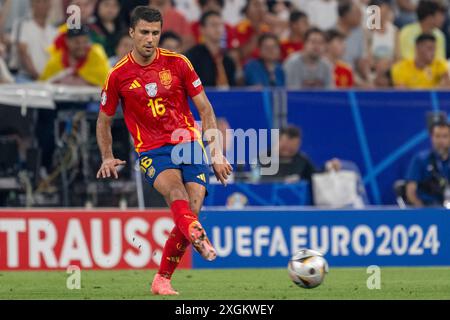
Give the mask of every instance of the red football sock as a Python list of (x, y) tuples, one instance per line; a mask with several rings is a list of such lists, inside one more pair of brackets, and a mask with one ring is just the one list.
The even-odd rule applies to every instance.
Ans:
[(188, 201), (182, 200), (175, 200), (171, 206), (171, 210), (174, 216), (175, 223), (178, 228), (186, 238), (186, 239), (190, 240), (191, 238), (189, 231), (189, 227), (193, 222), (198, 221), (197, 217), (191, 210)]
[(177, 267), (183, 255), (190, 243), (185, 237), (181, 231), (175, 226), (172, 230), (166, 242), (164, 247), (161, 261), (160, 266), (158, 273), (169, 280)]

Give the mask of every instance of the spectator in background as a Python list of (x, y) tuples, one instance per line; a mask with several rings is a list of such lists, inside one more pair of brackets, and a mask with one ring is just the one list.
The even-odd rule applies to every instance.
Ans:
[(448, 72), (448, 66), (446, 60), (440, 58), (436, 58), (435, 54), (436, 48), (436, 39), (434, 35), (430, 34), (421, 34), (416, 40), (416, 49), (415, 58), (408, 59), (404, 59), (395, 64), (392, 69), (392, 76), (394, 85), (398, 88), (421, 89), (443, 88), (447, 88), (450, 86), (450, 82)]
[(29, 82), (37, 80), (44, 69), (49, 58), (48, 48), (51, 46), (57, 35), (57, 29), (48, 23), (48, 14), (50, 10), (50, 0), (31, 0), (31, 7), (32, 17), (21, 22), (15, 25), (13, 32), (13, 39), (19, 39), (17, 43), (20, 63), (19, 72), (16, 78), (17, 83)]
[(289, 21), (290, 13), (292, 9), (291, 1), (279, 0), (270, 0), (272, 1), (267, 1), (268, 5), (268, 9), (267, 22), (269, 24), (271, 33), (274, 34), (280, 39), (286, 38), (288, 36), (289, 28)]
[[(301, 152), (302, 138), (303, 138), (301, 128), (291, 125), (280, 129), (279, 136), (279, 141), (276, 147), (279, 153), (279, 169), (276, 175), (270, 176), (262, 177), (263, 180), (281, 180), (288, 183), (296, 182), (300, 180), (311, 182), (312, 176), (314, 173), (318, 172), (314, 164), (305, 153)], [(327, 161), (325, 166), (327, 170), (335, 170), (337, 171), (341, 169), (341, 162), (337, 159), (332, 159)], [(269, 166), (271, 164), (261, 164), (265, 161), (260, 157), (260, 163), (262, 167)], [(269, 149), (268, 156), (270, 157), (271, 152)]]
[(369, 80), (370, 66), (368, 62), (368, 58), (366, 45), (365, 33), (362, 27), (361, 28), (362, 14), (359, 5), (351, 0), (340, 0), (338, 7), (338, 22), (336, 26), (336, 29), (346, 36), (345, 47), (346, 49), (344, 55), (343, 60), (350, 65), (354, 73), (355, 84), (361, 86), (365, 86), (369, 85)]
[(399, 35), (397, 27), (392, 23), (393, 19), (393, 12), (390, 4), (390, 0), (371, 0), (370, 5), (378, 6), (380, 10), (381, 23), (380, 28), (376, 28), (371, 30), (367, 30), (367, 45), (371, 70), (371, 77), (375, 82), (379, 84), (379, 78), (387, 72), (391, 68), (392, 64), (400, 58), (399, 46), (398, 45)]
[(396, 14), (396, 18), (394, 22), (397, 27), (401, 28), (406, 25), (417, 21), (417, 16), (416, 11), (419, 0), (392, 0)]
[(267, 23), (268, 8), (265, 0), (247, 0), (245, 5), (242, 11), (245, 16), (236, 26), (237, 37), (240, 45), (240, 49), (241, 63), (244, 64), (251, 58), (258, 58), (257, 42), (260, 35), (270, 31), (270, 27)]
[(390, 0), (371, 0), (370, 5), (374, 5), (380, 7), (380, 28), (376, 28), (369, 30), (367, 39), (368, 43), (368, 48), (372, 59), (376, 61), (384, 59), (390, 60), (392, 63), (400, 57), (398, 43), (398, 38), (399, 36), (397, 27), (393, 23), (393, 12), (390, 4)]
[(410, 164), (406, 177), (407, 182), (406, 189), (406, 196), (409, 203), (416, 207), (431, 206), (443, 206), (445, 189), (449, 188), (450, 174), (450, 159), (449, 155), (450, 145), (450, 128), (447, 122), (442, 120), (438, 122), (433, 123), (429, 131), (431, 139), (432, 150), (423, 151), (414, 156)]
[(198, 44), (185, 53), (192, 63), (204, 86), (209, 87), (216, 87), (227, 88), (235, 85), (235, 72), (236, 68), (233, 60), (221, 46), (221, 42), (225, 29), (223, 20), (220, 14), (214, 11), (208, 11), (201, 16), (200, 23), (200, 31), (204, 40), (203, 44)]
[(446, 51), (445, 36), (440, 29), (442, 27), (445, 20), (446, 8), (437, 1), (435, 0), (421, 0), (418, 5), (417, 10), (418, 22), (406, 25), (400, 30), (400, 42), (401, 58), (411, 59), (414, 58), (415, 50), (415, 42), (418, 36), (425, 33), (432, 33), (436, 39), (436, 58), (446, 59)]
[[(80, 21), (82, 25), (88, 26), (90, 31), (89, 36), (92, 42), (96, 40), (95, 35), (91, 28), (93, 23), (95, 22), (94, 11), (96, 2), (91, 0), (71, 0), (69, 5), (77, 5), (80, 9)], [(63, 22), (58, 29), (58, 35), (54, 42), (53, 46), (50, 49), (50, 54), (57, 54), (56, 51), (67, 51), (67, 46), (66, 37), (68, 30), (68, 26), (66, 22)]]
[(181, 53), (182, 45), (182, 39), (176, 33), (169, 31), (162, 33), (160, 38), (159, 47), (164, 49), (178, 53)]
[(334, 78), (336, 88), (349, 88), (353, 87), (354, 83), (353, 76), (353, 72), (350, 66), (342, 60), (345, 50), (345, 36), (338, 31), (333, 29), (326, 32), (327, 44), (326, 56), (332, 65), (333, 66)]
[(281, 41), (281, 57), (283, 61), (291, 54), (302, 50), (304, 45), (304, 37), (306, 32), (309, 28), (309, 23), (308, 16), (304, 12), (300, 11), (292, 11), (290, 15), (289, 22), (289, 37)]
[(30, 4), (30, 0), (0, 0), (0, 24), (1, 22), (0, 28), (7, 34), (11, 34), (15, 24), (24, 19), (29, 17), (31, 12)]
[(132, 39), (129, 35), (128, 31), (123, 31), (120, 37), (117, 45), (115, 49), (115, 54), (113, 57), (109, 58), (109, 62), (110, 66), (115, 66), (117, 62), (118, 62), (124, 57), (131, 51), (133, 47), (133, 43)]
[(89, 36), (89, 30), (87, 26), (83, 25), (80, 29), (69, 29), (67, 33), (67, 51), (55, 52), (50, 58), (40, 78), (40, 80), (69, 85), (82, 85), (103, 86), (110, 68), (107, 56), (102, 46), (98, 44), (91, 44)]
[[(236, 30), (229, 24), (225, 23), (225, 30), (223, 34), (223, 38), (221, 41), (221, 47), (224, 49), (234, 49), (239, 47), (239, 40), (237, 39)], [(224, 4), (224, 0), (199, 0), (198, 2), (201, 10), (201, 14), (210, 11), (216, 11), (222, 15)], [(202, 43), (203, 41), (200, 30), (200, 20), (192, 23), (192, 30), (197, 43)]]
[(115, 55), (115, 51), (124, 26), (120, 17), (120, 5), (119, 0), (98, 0), (95, 8), (94, 15), (97, 21), (92, 25), (93, 37), (93, 42), (101, 44), (104, 48), (108, 56), (111, 57)]
[(286, 78), (286, 83), (287, 87), (292, 89), (315, 88), (320, 88), (327, 89), (333, 87), (333, 82), (332, 67), (325, 57), (325, 35), (319, 28), (311, 28), (306, 32), (304, 48), (301, 52), (292, 54), (285, 62), (283, 66)]
[(258, 41), (258, 47), (260, 55), (260, 58), (251, 60), (244, 66), (245, 84), (248, 86), (271, 87), (280, 86), (284, 86), (285, 82), (283, 69), (280, 63), (280, 45), (277, 36), (273, 34), (266, 33), (266, 34), (261, 35)]
[(310, 25), (318, 28), (325, 31), (331, 29), (336, 25), (338, 18), (338, 0), (316, 0), (314, 1), (309, 1), (306, 5), (304, 9), (305, 12), (309, 18)]
[(160, 11), (164, 19), (163, 28), (163, 32), (167, 31), (171, 31), (176, 33), (182, 38), (183, 42), (182, 47), (184, 52), (185, 51), (192, 47), (195, 43), (195, 41), (190, 24), (187, 20), (172, 4), (171, 0), (149, 0), (148, 5)]

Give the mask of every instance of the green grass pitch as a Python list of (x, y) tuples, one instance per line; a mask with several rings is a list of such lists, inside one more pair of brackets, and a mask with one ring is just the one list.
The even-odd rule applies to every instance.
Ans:
[(331, 268), (323, 284), (315, 289), (305, 289), (297, 287), (289, 280), (286, 269), (226, 269), (204, 270), (178, 270), (173, 278), (173, 285), (181, 294), (176, 297), (156, 297), (149, 294), (150, 282), (156, 270), (98, 271), (81, 271), (81, 290), (69, 290), (66, 286), (68, 275), (65, 271), (33, 272), (0, 272), (0, 299), (186, 299), (217, 299), (221, 300), (262, 299), (423, 299), (450, 299), (450, 268), (425, 268), (381, 268), (381, 290), (369, 290), (365, 284), (369, 276), (364, 268)]

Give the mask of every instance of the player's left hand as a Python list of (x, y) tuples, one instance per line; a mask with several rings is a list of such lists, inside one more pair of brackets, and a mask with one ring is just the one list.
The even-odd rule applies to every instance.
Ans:
[(232, 166), (230, 164), (223, 154), (219, 159), (221, 161), (217, 161), (212, 165), (214, 170), (215, 175), (218, 181), (220, 181), (225, 187), (227, 184), (227, 180), (228, 178), (231, 174), (233, 170)]

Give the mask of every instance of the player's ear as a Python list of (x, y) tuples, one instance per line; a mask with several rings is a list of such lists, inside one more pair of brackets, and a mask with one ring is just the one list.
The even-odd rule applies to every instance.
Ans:
[(129, 33), (130, 37), (134, 39), (134, 35), (135, 31), (134, 28), (130, 27), (129, 29)]

